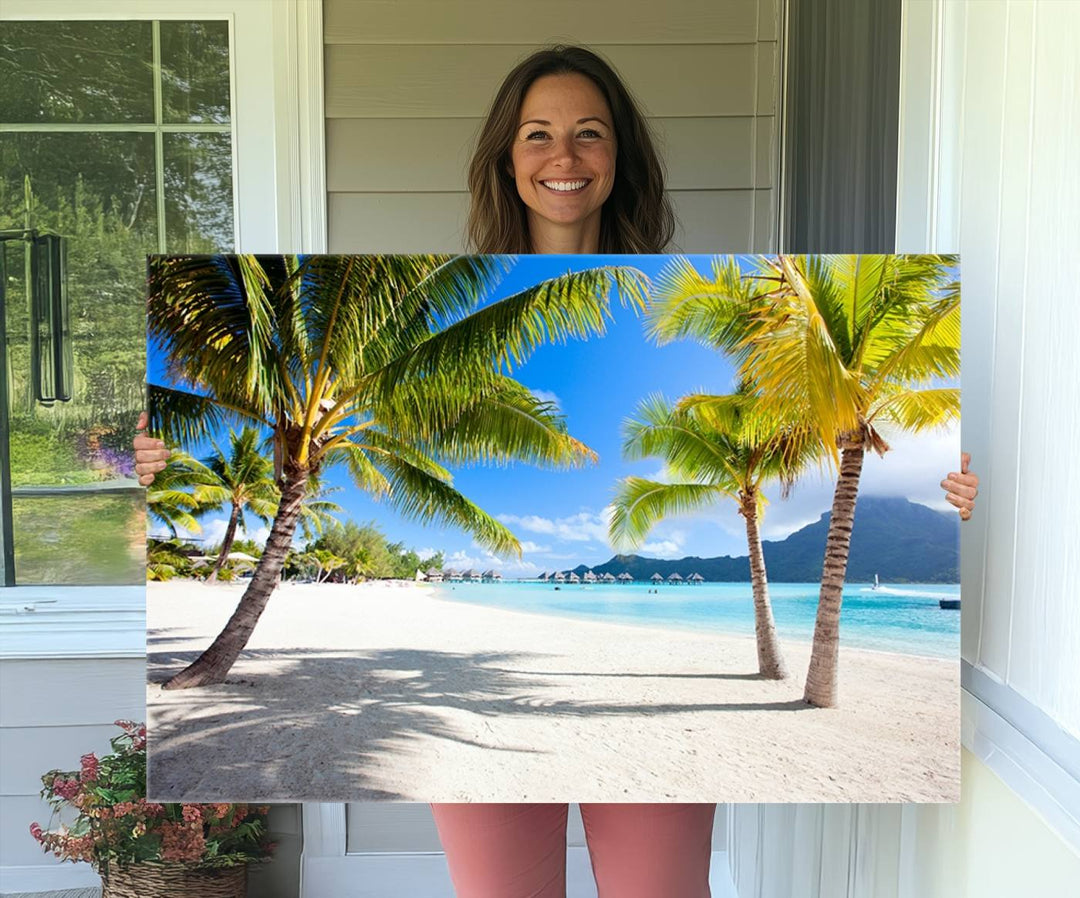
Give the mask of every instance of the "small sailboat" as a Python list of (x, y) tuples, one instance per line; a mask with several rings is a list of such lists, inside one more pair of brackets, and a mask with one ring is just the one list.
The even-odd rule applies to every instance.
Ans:
[(879, 578), (877, 573), (875, 573), (874, 584), (872, 590), (876, 591), (880, 589), (880, 585)]

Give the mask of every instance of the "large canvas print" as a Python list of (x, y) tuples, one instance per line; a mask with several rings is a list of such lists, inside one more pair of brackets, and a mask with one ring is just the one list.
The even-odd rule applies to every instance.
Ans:
[(918, 802), (959, 800), (959, 523), (938, 482), (959, 460), (960, 262), (953, 256), (357, 256), (159, 256), (149, 260), (150, 427), (173, 451), (149, 491), (148, 671), (149, 796), (156, 801), (525, 801)]

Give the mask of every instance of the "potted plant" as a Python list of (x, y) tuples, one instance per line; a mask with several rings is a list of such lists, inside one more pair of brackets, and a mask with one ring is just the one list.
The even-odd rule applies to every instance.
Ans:
[(29, 829), (44, 849), (62, 860), (90, 862), (102, 878), (104, 898), (244, 898), (248, 864), (268, 860), (274, 847), (267, 837), (266, 806), (226, 803), (202, 804), (161, 804), (146, 800), (146, 726), (119, 719), (122, 734), (110, 740), (114, 752), (99, 758), (92, 753), (82, 756), (80, 771), (52, 770), (42, 776), (42, 797), (54, 808), (50, 828), (59, 815), (76, 819), (45, 831), (36, 821)]

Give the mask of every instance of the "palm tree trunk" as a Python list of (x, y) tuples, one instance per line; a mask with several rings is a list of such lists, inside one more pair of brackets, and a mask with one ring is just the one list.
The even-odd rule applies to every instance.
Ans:
[(222, 682), (246, 645), (279, 579), (300, 515), (301, 504), (306, 492), (308, 473), (306, 469), (295, 466), (285, 469), (281, 499), (263, 555), (256, 567), (251, 581), (233, 614), (213, 643), (191, 664), (164, 684), (164, 689), (177, 689), (214, 684)]
[(221, 569), (224, 565), (233, 544), (241, 507), (234, 501), (229, 522), (219, 553), (212, 570), (206, 581), (208, 583), (215, 582)]
[(839, 622), (859, 481), (865, 453), (863, 440), (856, 435), (854, 439), (842, 442), (840, 473), (835, 490), (827, 538), (811, 658), (804, 693), (804, 701), (819, 707), (835, 707), (838, 701), (837, 688), (839, 633)]
[(740, 513), (744, 516), (748, 543), (754, 606), (757, 653), (760, 675), (769, 679), (786, 679), (789, 675), (782, 654), (777, 635), (769, 597), (767, 575), (760, 536), (756, 497), (754, 491), (743, 491), (740, 495)]

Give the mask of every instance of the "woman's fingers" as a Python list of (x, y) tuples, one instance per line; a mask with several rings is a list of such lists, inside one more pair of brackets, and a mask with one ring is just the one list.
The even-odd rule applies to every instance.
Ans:
[(953, 473), (940, 483), (942, 487), (948, 493), (957, 495), (967, 499), (974, 499), (978, 493), (978, 478), (973, 475), (966, 475)]
[[(138, 477), (139, 483), (144, 486), (150, 485), (155, 479), (154, 475), (164, 469), (171, 454), (163, 441), (146, 435), (140, 432), (133, 438), (133, 446), (135, 458), (134, 470)], [(144, 410), (139, 416), (136, 429), (143, 432), (148, 426), (148, 415)]]

